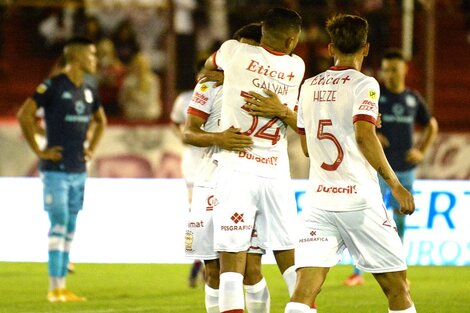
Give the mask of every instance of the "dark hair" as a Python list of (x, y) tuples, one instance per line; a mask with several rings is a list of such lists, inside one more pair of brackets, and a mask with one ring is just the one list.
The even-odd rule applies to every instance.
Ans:
[(392, 59), (396, 59), (400, 60), (405, 61), (405, 59), (401, 50), (397, 48), (391, 48), (389, 49), (388, 49), (384, 52), (383, 59), (387, 59), (388, 60)]
[(269, 10), (265, 16), (262, 24), (265, 29), (269, 31), (284, 31), (290, 29), (298, 31), (300, 30), (302, 23), (302, 19), (300, 15), (296, 12), (292, 10), (284, 8), (274, 8)]
[(94, 45), (94, 42), (91, 40), (85, 37), (81, 37), (77, 36), (78, 37), (73, 37), (66, 42), (64, 46), (65, 47), (73, 45)]
[(367, 43), (368, 27), (368, 22), (362, 17), (354, 15), (338, 14), (328, 19), (326, 23), (326, 29), (334, 46), (341, 52), (347, 54), (355, 53)]
[(251, 23), (242, 27), (236, 31), (233, 35), (233, 39), (240, 41), (241, 38), (244, 38), (253, 40), (259, 43), (261, 39), (261, 33), (262, 35), (261, 28), (261, 23)]

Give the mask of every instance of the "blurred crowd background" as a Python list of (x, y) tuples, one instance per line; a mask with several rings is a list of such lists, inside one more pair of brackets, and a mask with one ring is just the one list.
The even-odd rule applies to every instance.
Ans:
[[(306, 78), (325, 70), (332, 62), (327, 53), (328, 37), (323, 29), (326, 18), (338, 12), (359, 14), (370, 22), (371, 53), (364, 64), (363, 71), (380, 79), (380, 58), (386, 48), (404, 46), (404, 18), (411, 2), (412, 32), (407, 35), (411, 40), (409, 86), (421, 92), (426, 99), (434, 116), (438, 119), (441, 132), (430, 158), (423, 165), (419, 176), (425, 178), (470, 178), (470, 162), (468, 158), (470, 138), (470, 33), (470, 0), (308, 0), (27, 0), (0, 0), (0, 176), (34, 175), (36, 171), (34, 156), (20, 139), (20, 132), (13, 118), (22, 102), (33, 93), (39, 83), (60, 69), (62, 61), (60, 56), (63, 44), (74, 35), (83, 35), (95, 41), (98, 49), (99, 69), (94, 80), (110, 123), (104, 143), (93, 165), (92, 175), (103, 177), (180, 177), (179, 164), (181, 152), (184, 148), (171, 130), (170, 115), (174, 101), (179, 93), (193, 88), (195, 84), (195, 64), (212, 53), (241, 26), (261, 19), (269, 8), (280, 6), (288, 7), (298, 11), (304, 19), (302, 36), (295, 53), (302, 57), (306, 64)], [(307, 162), (294, 152), (293, 177), (305, 178)], [(138, 97), (130, 96), (131, 91), (138, 91)], [(291, 150), (298, 148), (294, 138)]]

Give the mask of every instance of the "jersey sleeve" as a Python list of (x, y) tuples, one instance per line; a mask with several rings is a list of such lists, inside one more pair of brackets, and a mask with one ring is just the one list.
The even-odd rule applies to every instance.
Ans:
[(305, 135), (305, 129), (303, 115), (303, 107), (302, 109), (303, 103), (303, 86), (300, 91), (300, 96), (298, 101), (297, 110), (297, 125), (298, 131), (297, 129), (298, 134), (303, 135)]
[(379, 111), (378, 101), (380, 96), (380, 88), (378, 83), (375, 79), (371, 77), (367, 77), (364, 81), (359, 84), (355, 90), (354, 98), (353, 115), (353, 124), (357, 121), (367, 121), (373, 124), (377, 124), (377, 120)]
[(431, 115), (428, 110), (425, 101), (421, 95), (417, 92), (414, 92), (414, 93), (416, 97), (418, 107), (417, 110), (415, 118), (415, 122), (420, 125), (424, 126), (428, 124), (431, 118)]
[(43, 82), (37, 87), (35, 92), (32, 97), (39, 107), (44, 107), (48, 104), (52, 94), (52, 80), (48, 79)]
[(209, 116), (212, 111), (215, 98), (217, 93), (216, 91), (218, 87), (214, 87), (214, 82), (207, 82), (205, 83), (198, 83), (195, 88), (189, 105), (187, 113), (198, 116), (206, 120)]
[(180, 94), (176, 99), (174, 103), (170, 118), (174, 123), (179, 124), (184, 124), (186, 120), (186, 113), (187, 103), (183, 103), (188, 99), (182, 94)]
[(224, 42), (217, 52), (214, 54), (213, 59), (215, 65), (219, 68), (223, 70), (232, 59), (233, 61), (233, 56), (235, 52), (242, 44), (235, 40), (229, 40)]

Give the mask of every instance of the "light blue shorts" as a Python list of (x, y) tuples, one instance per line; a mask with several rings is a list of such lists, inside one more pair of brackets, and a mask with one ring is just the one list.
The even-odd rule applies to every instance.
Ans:
[(85, 183), (87, 177), (87, 173), (72, 173), (49, 171), (43, 171), (39, 173), (43, 183), (44, 210), (50, 213), (66, 210), (70, 213), (76, 213), (81, 210), (83, 206)]
[[(387, 208), (391, 208), (398, 209), (400, 206), (398, 202), (391, 193), (389, 186), (385, 182), (380, 175), (378, 175), (379, 179), (380, 188), (382, 193), (384, 202)], [(416, 176), (416, 169), (411, 169), (411, 170), (399, 172), (395, 172), (401, 184), (409, 191), (413, 194), (413, 184), (415, 180)]]

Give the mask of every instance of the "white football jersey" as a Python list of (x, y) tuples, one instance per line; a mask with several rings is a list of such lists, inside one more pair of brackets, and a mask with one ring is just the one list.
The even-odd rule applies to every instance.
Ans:
[(282, 102), (292, 109), (296, 106), (299, 88), (304, 75), (305, 67), (303, 60), (295, 55), (288, 55), (270, 50), (263, 47), (244, 44), (234, 40), (228, 40), (223, 44), (215, 55), (215, 62), (219, 68), (224, 69), (224, 86), (221, 122), (221, 129), (226, 129), (231, 127), (240, 128), (242, 133), (249, 135), (253, 138), (253, 147), (247, 152), (230, 152), (223, 149), (216, 157), (220, 164), (241, 171), (264, 177), (282, 177), (290, 174), (287, 151), (286, 130), (286, 124), (277, 118), (252, 117), (244, 106), (245, 102), (242, 96), (252, 90), (263, 95), (263, 89), (268, 89), (276, 93)]
[(299, 133), (304, 133), (306, 137), (310, 161), (309, 190), (311, 205), (324, 210), (339, 211), (359, 210), (381, 201), (381, 195), (376, 171), (368, 162), (360, 151), (355, 138), (354, 122), (361, 120), (376, 124), (378, 113), (378, 101), (380, 94), (379, 84), (373, 77), (369, 77), (354, 69), (346, 67), (332, 67), (331, 69), (305, 81), (301, 89), (299, 101), (298, 123)]
[[(202, 128), (202, 129), (208, 132), (220, 132), (220, 122), (222, 99), (222, 86), (214, 87), (214, 82), (198, 83), (192, 95), (187, 114), (196, 115), (206, 120)], [(216, 166), (212, 157), (214, 153), (221, 149), (215, 145), (210, 147), (200, 148), (204, 151), (203, 156), (198, 165), (198, 175), (195, 177), (194, 186), (211, 186), (214, 182), (214, 178)]]
[[(200, 172), (199, 166), (205, 152), (202, 148), (190, 145), (186, 145), (183, 152), (181, 166), (183, 175), (188, 185), (191, 186), (193, 185), (195, 180), (198, 176)], [(185, 91), (179, 94), (174, 103), (171, 114), (170, 119), (176, 124), (180, 125), (184, 125), (186, 121), (187, 117), (187, 111), (193, 95), (193, 91), (192, 90), (188, 91)]]

